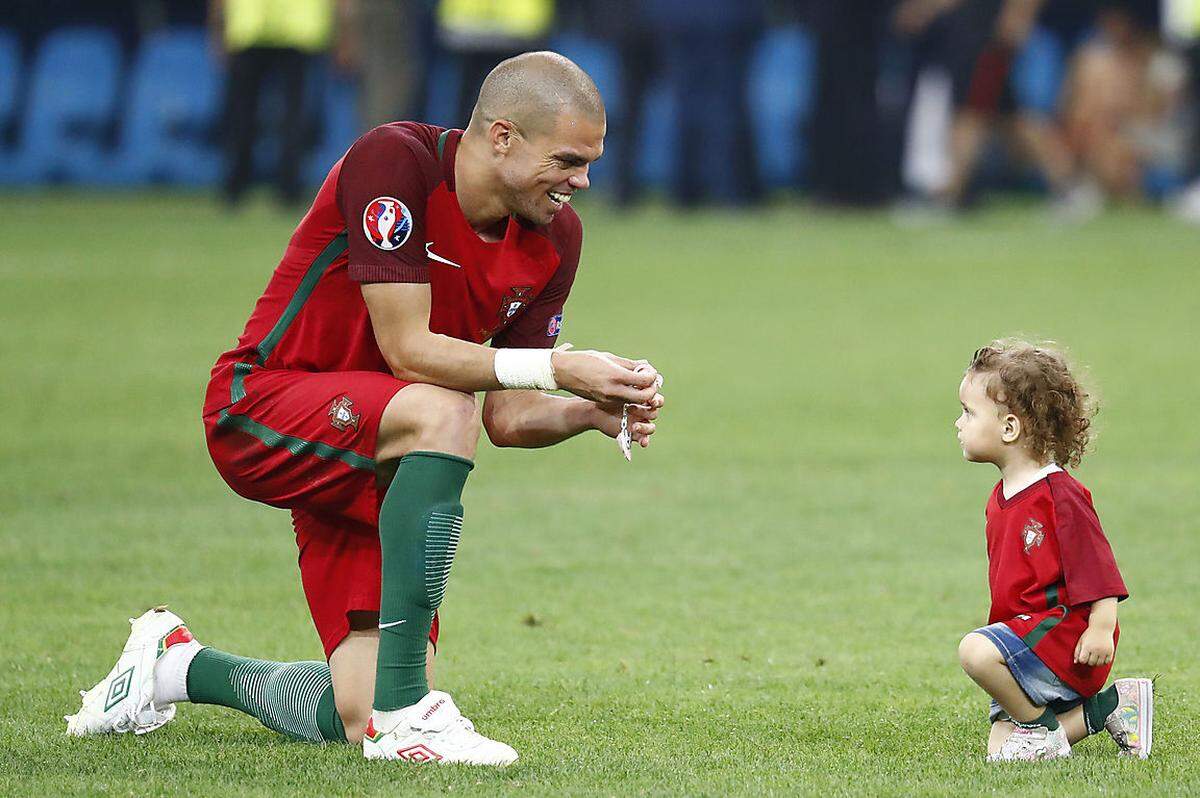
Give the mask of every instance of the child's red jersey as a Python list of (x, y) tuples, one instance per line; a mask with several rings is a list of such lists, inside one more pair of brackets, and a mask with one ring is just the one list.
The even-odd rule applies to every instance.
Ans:
[(1101, 691), (1112, 665), (1091, 667), (1074, 663), (1075, 645), (1087, 627), (1091, 603), (1107, 597), (1127, 598), (1128, 593), (1086, 488), (1064, 471), (1056, 471), (1005, 500), (1002, 482), (997, 484), (988, 502), (986, 532), (989, 563), (989, 583), (992, 601), (988, 623), (1002, 622), (1009, 626), (1063, 682), (1086, 698)]

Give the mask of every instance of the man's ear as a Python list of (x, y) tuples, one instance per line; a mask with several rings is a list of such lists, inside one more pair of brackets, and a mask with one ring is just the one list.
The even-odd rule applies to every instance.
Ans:
[(503, 119), (497, 119), (489, 126), (489, 139), (494, 153), (498, 155), (505, 155), (512, 147), (518, 135), (515, 125), (510, 121)]
[(1001, 438), (1004, 443), (1013, 443), (1018, 440), (1022, 431), (1020, 418), (1010, 413), (1003, 416), (1002, 423)]

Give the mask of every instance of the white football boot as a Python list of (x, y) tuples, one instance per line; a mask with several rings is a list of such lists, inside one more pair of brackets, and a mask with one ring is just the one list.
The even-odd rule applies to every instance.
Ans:
[(1153, 713), (1153, 681), (1146, 678), (1128, 678), (1115, 680), (1120, 703), (1105, 721), (1105, 727), (1119, 747), (1121, 756), (1142, 759), (1148, 758), (1152, 748)]
[(1017, 726), (998, 751), (988, 756), (986, 760), (990, 762), (1011, 761), (1037, 761), (1071, 756), (1071, 748), (1065, 729), (1061, 726), (1054, 731), (1040, 725), (1031, 727)]
[(395, 712), (374, 712), (364, 734), (363, 753), (367, 759), (401, 760), (418, 763), (434, 761), (442, 764), (457, 763), (480, 765), (504, 766), (514, 763), (518, 758), (517, 752), (506, 744), (486, 738), (475, 731), (472, 723), (460, 713), (449, 694), (439, 691), (431, 691), (415, 705)]
[(156, 705), (153, 700), (155, 664), (171, 646), (192, 641), (192, 636), (182, 619), (160, 606), (149, 610), (137, 619), (129, 619), (132, 628), (119, 659), (107, 676), (91, 689), (80, 693), (83, 705), (75, 714), (63, 717), (67, 722), (67, 734), (75, 736), (133, 732), (139, 735), (154, 731), (172, 720), (176, 711), (175, 704)]

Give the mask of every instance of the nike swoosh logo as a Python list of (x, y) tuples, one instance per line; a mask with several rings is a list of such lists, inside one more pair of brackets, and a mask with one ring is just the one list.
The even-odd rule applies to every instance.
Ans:
[(400, 625), (407, 621), (402, 619), (397, 621), (386, 623), (380, 623), (378, 626), (379, 629), (384, 629)]
[(438, 255), (431, 250), (432, 242), (426, 242), (425, 247), (427, 255), (432, 260), (449, 265), (455, 268), (461, 268), (461, 265)]

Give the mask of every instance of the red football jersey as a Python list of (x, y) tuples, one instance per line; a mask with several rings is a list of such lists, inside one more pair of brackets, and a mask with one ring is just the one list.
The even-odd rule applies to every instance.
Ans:
[(1073, 663), (1076, 644), (1087, 627), (1091, 603), (1107, 597), (1127, 598), (1128, 593), (1086, 488), (1064, 471), (1056, 471), (1005, 500), (1002, 482), (997, 484), (988, 502), (986, 532), (989, 563), (989, 580), (992, 602), (988, 623), (1002, 622), (1009, 626), (1062, 681), (1086, 697), (1101, 691), (1112, 665), (1092, 667)]
[(504, 347), (553, 347), (561, 326), (562, 311), (577, 269), (582, 240), (582, 225), (573, 209), (565, 205), (548, 225), (540, 227), (510, 216), (501, 241), (482, 241), (464, 217), (454, 192), (454, 161), (462, 131), (441, 129), (419, 123), (401, 122), (377, 127), (360, 138), (330, 171), (308, 212), (301, 221), (235, 347), (217, 359), (205, 404), (206, 414), (229, 404), (233, 370), (256, 368), (320, 371), (391, 371), (377, 345), (359, 284), (369, 282), (418, 282), (431, 284), (431, 331), (470, 341)]

